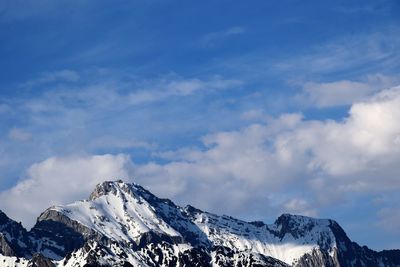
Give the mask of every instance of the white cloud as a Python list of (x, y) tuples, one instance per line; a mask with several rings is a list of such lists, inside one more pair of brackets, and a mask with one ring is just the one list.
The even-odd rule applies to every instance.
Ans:
[(58, 158), (51, 158), (30, 167), (25, 178), (14, 187), (0, 194), (0, 202), (7, 213), (12, 217), (31, 225), (35, 216), (51, 204), (70, 202), (77, 199), (85, 198), (97, 183), (107, 179), (126, 178), (134, 174), (137, 181), (162, 197), (169, 197), (183, 205), (190, 203), (201, 208), (220, 213), (226, 213), (250, 219), (271, 217), (283, 212), (317, 215), (321, 209), (333, 204), (341, 205), (348, 195), (392, 192), (400, 189), (398, 174), (400, 163), (400, 86), (383, 91), (361, 102), (354, 103), (350, 108), (348, 116), (341, 121), (316, 121), (304, 119), (301, 114), (285, 114), (277, 118), (268, 117), (265, 121), (254, 123), (236, 131), (218, 132), (204, 136), (201, 140), (203, 147), (188, 147), (173, 151), (160, 152), (153, 155), (166, 159), (167, 163), (152, 162), (134, 166), (126, 155), (83, 156)]
[[(203, 208), (218, 212), (230, 213), (245, 216), (249, 216), (249, 206), (252, 214), (265, 214), (266, 210), (271, 210), (275, 200), (271, 199), (274, 191), (281, 189), (290, 182), (295, 180), (296, 174), (301, 173), (303, 163), (300, 158), (292, 159), (282, 153), (274, 154), (271, 144), (275, 129), (271, 129), (267, 126), (259, 124), (254, 124), (239, 131), (217, 133), (206, 136), (202, 139), (206, 149), (202, 151), (197, 149), (185, 149), (164, 153), (163, 157), (173, 161), (164, 165), (152, 163), (136, 167), (136, 176), (139, 182), (147, 185), (158, 194), (168, 197), (172, 197), (182, 204), (191, 203)], [(293, 121), (287, 118), (298, 116), (296, 115), (281, 117), (274, 125), (288, 130), (293, 127)]]
[(25, 226), (31, 227), (39, 214), (51, 205), (56, 204), (67, 204), (74, 201), (87, 198), (97, 183), (107, 180), (126, 179), (130, 177), (131, 173), (132, 164), (129, 157), (120, 153), (119, 155), (76, 156), (64, 157), (53, 157), (33, 165), (28, 169), (26, 177), (10, 189), (0, 192), (0, 199), (1, 207), (7, 215), (14, 219), (23, 222)]
[(366, 84), (362, 83), (343, 80), (343, 81), (334, 82), (330, 83), (321, 83), (307, 82), (303, 88), (305, 95), (304, 97), (313, 104), (315, 104), (319, 107), (325, 107), (349, 104), (353, 103), (355, 101), (360, 101), (366, 96), (372, 93), (375, 88)]
[[(359, 171), (378, 171), (387, 164), (392, 164), (391, 160), (398, 160), (400, 150), (399, 144), (400, 124), (398, 121), (400, 117), (400, 87), (396, 87), (389, 90), (383, 91), (366, 101), (353, 104), (349, 112), (349, 116), (344, 122), (330, 122), (318, 123), (298, 131), (290, 142), (294, 142), (294, 139), (303, 140), (303, 145), (307, 148), (311, 148), (314, 154), (313, 161), (314, 167), (323, 168), (328, 174), (335, 175), (342, 175), (349, 174)], [(313, 141), (310, 137), (314, 137)]]
[[(385, 192), (399, 189), (398, 168), (400, 164), (400, 87), (382, 91), (372, 96), (365, 95), (350, 107), (348, 116), (341, 121), (321, 120), (306, 120), (300, 113), (284, 114), (276, 118), (267, 115), (260, 109), (251, 110), (240, 117), (252, 124), (235, 131), (216, 132), (202, 137), (202, 147), (186, 147), (176, 150), (153, 153), (168, 163), (154, 162), (135, 166), (134, 171), (137, 181), (161, 196), (172, 198), (181, 204), (191, 203), (201, 208), (220, 213), (227, 213), (245, 218), (254, 216), (273, 216), (284, 211), (312, 215), (318, 213), (320, 208), (343, 199), (348, 194), (364, 194), (372, 191)], [(150, 103), (170, 97), (183, 97), (204, 92), (211, 92), (240, 85), (240, 81), (223, 79), (219, 77), (204, 79), (183, 79), (175, 76), (156, 81), (142, 82), (131, 81), (124, 85), (114, 81), (98, 82), (69, 90), (62, 88), (47, 91), (33, 100), (15, 102), (15, 109), (21, 114), (29, 114), (31, 120), (28, 128), (37, 139), (35, 128), (43, 128), (41, 147), (37, 145), (26, 153), (40, 153), (41, 158), (63, 153), (56, 150), (66, 132), (68, 140), (79, 140), (74, 143), (62, 143), (63, 148), (75, 146), (71, 151), (91, 151), (96, 154), (96, 148), (139, 148), (154, 149), (154, 144), (135, 137), (135, 132), (145, 127), (152, 127), (146, 117), (140, 125), (131, 120), (133, 104)], [(13, 188), (0, 194), (0, 203), (12, 217), (26, 221), (30, 224), (40, 212), (51, 204), (70, 201), (85, 197), (92, 190), (95, 183), (108, 179), (127, 176), (131, 173), (130, 161), (122, 156), (108, 156), (68, 157), (52, 158), (30, 167), (25, 179)], [(347, 81), (323, 85), (329, 87), (334, 85), (385, 84), (394, 82), (386, 76), (373, 75), (361, 81)], [(132, 104), (133, 95), (147, 91), (148, 97)], [(78, 132), (90, 124), (96, 124), (92, 132), (86, 133), (91, 138), (83, 138), (85, 133)], [(10, 159), (11, 148), (3, 148), (2, 155)], [(76, 191), (74, 184), (84, 181), (84, 186)], [(321, 101), (323, 93), (315, 89), (319, 96), (315, 101)], [(65, 190), (57, 189), (58, 184), (65, 184)], [(105, 170), (94, 166), (112, 166)], [(30, 203), (29, 199), (37, 199), (36, 203)], [(122, 114), (119, 110), (126, 110), (128, 114)], [(336, 103), (347, 99), (340, 97)], [(125, 125), (134, 125), (125, 130)], [(12, 159), (18, 154), (14, 152)]]
[(284, 205), (285, 210), (291, 213), (298, 214), (306, 216), (310, 216), (315, 217), (317, 216), (317, 212), (316, 209), (311, 208), (311, 206), (306, 200), (299, 198), (294, 198), (292, 199), (291, 199), (287, 202)]
[[(139, 181), (153, 189), (156, 193), (176, 199), (181, 203), (191, 202), (200, 207), (219, 212), (231, 212), (238, 215), (248, 216), (250, 208), (254, 213), (263, 214), (286, 211), (312, 215), (317, 213), (318, 209), (350, 194), (367, 194), (373, 192), (387, 192), (399, 189), (398, 169), (400, 165), (400, 86), (383, 91), (365, 100), (352, 105), (348, 117), (341, 121), (312, 121), (303, 119), (300, 114), (287, 114), (275, 119), (268, 119), (267, 123), (253, 124), (238, 131), (220, 132), (205, 136), (202, 140), (204, 148), (187, 148), (159, 154), (161, 157), (169, 159), (170, 163), (163, 164), (151, 163), (137, 167), (136, 171)], [(303, 197), (299, 193), (307, 195), (307, 199)]]
[[(208, 126), (211, 110), (201, 118), (202, 125), (195, 124), (185, 118), (197, 112), (192, 109), (192, 103), (203, 103), (215, 95), (222, 96), (224, 90), (240, 87), (241, 81), (233, 79), (226, 79), (218, 75), (201, 78), (185, 78), (173, 73), (148, 80), (137, 77), (127, 70), (122, 71), (103, 69), (90, 69), (77, 72), (66, 70), (42, 73), (30, 81), (18, 84), (13, 88), (25, 92), (17, 95), (4, 95), (0, 100), (0, 118), (5, 122), (2, 126), (3, 141), (0, 147), (0, 164), (3, 168), (3, 177), (2, 187), (14, 185), (17, 177), (23, 176), (23, 172), (32, 164), (50, 157), (81, 153), (97, 154), (102, 153), (134, 153), (138, 152), (140, 157), (155, 149), (157, 142), (163, 142), (172, 136), (182, 134), (184, 128), (193, 133), (204, 125)], [(145, 92), (147, 99), (135, 99), (141, 92)]]
[(301, 85), (303, 92), (295, 97), (302, 103), (319, 107), (328, 107), (353, 104), (352, 103), (361, 101), (383, 89), (391, 87), (398, 84), (399, 80), (397, 77), (387, 76), (379, 74), (370, 75), (359, 81), (342, 80), (333, 82), (325, 82), (320, 83), (316, 82), (306, 82)]

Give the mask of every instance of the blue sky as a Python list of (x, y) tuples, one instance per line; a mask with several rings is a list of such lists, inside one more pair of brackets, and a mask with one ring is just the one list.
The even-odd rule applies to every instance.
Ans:
[(0, 2), (0, 201), (0, 208), (29, 227), (40, 212), (51, 204), (68, 202), (87, 196), (95, 183), (116, 177), (138, 182), (161, 196), (169, 197), (183, 205), (189, 203), (213, 212), (230, 214), (245, 219), (271, 221), (282, 212), (288, 212), (337, 219), (353, 240), (376, 249), (399, 248), (400, 200), (400, 181), (398, 177), (400, 158), (400, 62), (400, 6), (398, 1), (241, 1), (4, 1)]

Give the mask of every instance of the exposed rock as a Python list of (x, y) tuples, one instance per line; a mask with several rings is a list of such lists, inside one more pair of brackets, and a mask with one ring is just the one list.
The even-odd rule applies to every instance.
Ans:
[[(76, 221), (72, 220), (63, 214), (54, 210), (48, 209), (40, 215), (35, 226), (31, 229), (30, 233), (36, 240), (42, 242), (36, 242), (37, 247), (36, 250), (40, 252), (47, 249), (52, 251), (61, 258), (75, 249), (82, 247), (86, 241), (91, 240), (101, 241), (105, 240), (102, 235), (83, 225)], [(53, 242), (45, 242), (50, 240)]]
[(12, 249), (8, 243), (7, 239), (5, 238), (3, 234), (0, 234), (0, 254), (7, 256), (16, 256), (16, 254), (13, 249)]
[(27, 267), (55, 267), (56, 265), (49, 259), (45, 257), (41, 254), (34, 254), (32, 258), (28, 263)]
[(340, 267), (341, 265), (333, 258), (327, 253), (329, 252), (318, 250), (320, 249), (314, 249), (312, 252), (304, 255), (299, 259), (295, 265), (297, 267), (319, 267), (323, 266), (328, 267)]
[(55, 206), (48, 209), (41, 214), (32, 230), (28, 232), (18, 223), (10, 219), (0, 211), (0, 254), (3, 263), (13, 267), (21, 264), (40, 267), (67, 266), (118, 266), (122, 267), (139, 266), (147, 267), (188, 266), (254, 267), (258, 266), (297, 267), (329, 267), (400, 266), (400, 250), (392, 250), (377, 252), (351, 241), (338, 223), (332, 220), (318, 219), (297, 215), (283, 214), (272, 224), (266, 224), (260, 221), (246, 222), (226, 215), (220, 216), (199, 210), (191, 206), (179, 207), (169, 199), (160, 199), (139, 185), (119, 181), (100, 183), (87, 200), (80, 201), (64, 206)]

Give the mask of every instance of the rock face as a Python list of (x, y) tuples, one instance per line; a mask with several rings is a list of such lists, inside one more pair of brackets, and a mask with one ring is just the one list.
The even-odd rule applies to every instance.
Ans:
[(56, 266), (50, 259), (45, 257), (41, 254), (35, 254), (28, 263), (27, 266), (30, 267), (54, 267)]
[(7, 256), (16, 256), (16, 254), (12, 248), (10, 246), (7, 239), (5, 238), (3, 234), (0, 234), (0, 254)]
[(39, 217), (35, 226), (28, 232), (19, 224), (8, 218), (4, 213), (0, 212), (0, 266), (36, 266), (41, 267), (64, 266), (201, 266), (296, 266), (300, 267), (325, 266), (400, 266), (400, 250), (376, 252), (351, 241), (341, 227), (334, 220), (316, 219), (297, 215), (283, 214), (272, 225), (261, 222), (247, 222), (228, 216), (220, 216), (199, 210), (191, 206), (180, 207), (167, 199), (160, 199), (139, 185), (117, 181), (102, 183), (96, 186), (89, 199), (62, 206), (53, 206), (44, 211)]
[(32, 256), (31, 246), (32, 248), (32, 243), (27, 232), (20, 223), (18, 223), (12, 220), (4, 213), (0, 210), (0, 254), (7, 256), (28, 257)]

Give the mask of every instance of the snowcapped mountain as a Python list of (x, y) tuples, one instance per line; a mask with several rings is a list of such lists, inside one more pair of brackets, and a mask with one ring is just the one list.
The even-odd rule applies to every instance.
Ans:
[(400, 266), (400, 250), (376, 252), (352, 242), (336, 221), (287, 214), (281, 215), (272, 225), (261, 222), (247, 222), (227, 216), (220, 216), (199, 210), (191, 206), (180, 207), (167, 199), (160, 199), (139, 185), (117, 181), (98, 184), (87, 200), (78, 201), (68, 205), (50, 207), (38, 217), (36, 225), (28, 232), (19, 224), (8, 218), (4, 213), (0, 213), (0, 266), (144, 266), (307, 266)]

